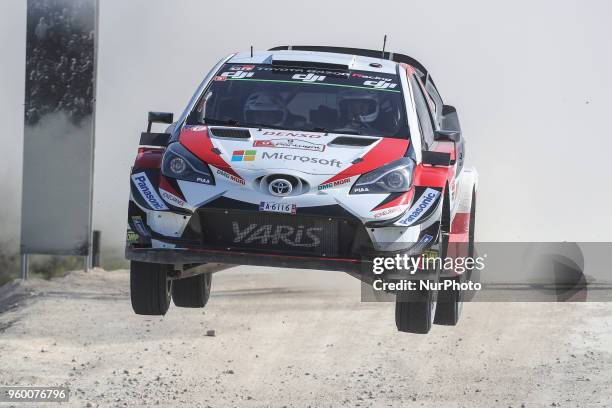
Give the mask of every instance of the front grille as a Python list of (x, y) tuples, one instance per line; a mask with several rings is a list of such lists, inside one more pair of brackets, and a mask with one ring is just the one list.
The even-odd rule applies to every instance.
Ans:
[(251, 212), (199, 210), (197, 216), (203, 246), (217, 248), (244, 250), (252, 252), (259, 252), (330, 257), (343, 256), (351, 256), (357, 228), (353, 222), (344, 219), (303, 216), (299, 217), (290, 215)]

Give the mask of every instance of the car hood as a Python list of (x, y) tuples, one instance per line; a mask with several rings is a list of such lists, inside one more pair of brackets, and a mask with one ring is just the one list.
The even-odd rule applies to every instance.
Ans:
[(401, 139), (328, 133), (307, 132), (287, 130), (270, 129), (193, 126), (186, 126), (181, 132), (179, 140), (184, 146), (201, 159), (209, 164), (238, 174), (245, 171), (256, 171), (277, 172), (283, 169), (318, 175), (339, 175), (346, 177), (364, 173), (401, 157), (405, 155), (409, 143), (408, 139)]

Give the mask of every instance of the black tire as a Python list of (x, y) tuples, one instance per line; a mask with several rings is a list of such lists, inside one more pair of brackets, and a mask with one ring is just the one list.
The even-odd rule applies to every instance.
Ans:
[(143, 315), (164, 315), (168, 310), (170, 303), (172, 287), (172, 280), (170, 280), (168, 274), (170, 267), (169, 265), (131, 261), (130, 266), (130, 287), (132, 308), (136, 314)]
[[(465, 296), (465, 292), (461, 290), (440, 290), (438, 293), (438, 301), (434, 323), (440, 325), (456, 326), (458, 322), (462, 311)], [(470, 212), (470, 219), (468, 237), (468, 257), (474, 257), (474, 237), (476, 209), (476, 200), (475, 191), (472, 192), (472, 200)], [(448, 281), (454, 281), (460, 284), (471, 278), (471, 271), (465, 271), (462, 275), (452, 278), (446, 278), (440, 279), (441, 282)]]
[(212, 273), (206, 273), (176, 280), (173, 282), (172, 295), (173, 302), (177, 307), (194, 308), (203, 308), (208, 301), (210, 295), (211, 285)]
[[(438, 291), (438, 301), (434, 323), (440, 325), (446, 325), (453, 326), (458, 323), (462, 310), (465, 292), (460, 290), (443, 290)], [(465, 282), (465, 276), (463, 273), (462, 275), (454, 278), (449, 278), (441, 279), (441, 282), (448, 280), (452, 280), (458, 283)]]
[(401, 291), (396, 294), (396, 299), (395, 318), (398, 331), (419, 334), (427, 334), (430, 330), (433, 324), (436, 309), (437, 297), (437, 291), (431, 290), (416, 290), (412, 291)]

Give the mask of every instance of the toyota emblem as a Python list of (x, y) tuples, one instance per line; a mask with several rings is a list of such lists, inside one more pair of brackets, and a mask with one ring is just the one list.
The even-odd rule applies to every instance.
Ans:
[(281, 197), (282, 196), (286, 196), (290, 195), (293, 189), (292, 185), (289, 181), (285, 179), (280, 178), (274, 180), (270, 183), (268, 187), (269, 191), (272, 195)]

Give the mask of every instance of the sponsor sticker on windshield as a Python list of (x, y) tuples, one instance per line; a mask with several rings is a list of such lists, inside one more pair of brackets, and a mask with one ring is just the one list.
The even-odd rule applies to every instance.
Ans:
[(288, 203), (270, 202), (265, 202), (261, 201), (259, 207), (259, 211), (272, 212), (279, 213), (296, 214), (297, 209), (297, 205)]
[(263, 64), (257, 65), (238, 65), (226, 64), (221, 73), (213, 78), (214, 81), (236, 80), (240, 81), (245, 80), (256, 82), (277, 83), (285, 83), (290, 82), (300, 84), (319, 85), (341, 87), (354, 89), (358, 88), (395, 93), (401, 93), (397, 76), (393, 74), (373, 73), (367, 71), (357, 72), (320, 69), (315, 68), (285, 67), (272, 66)]

